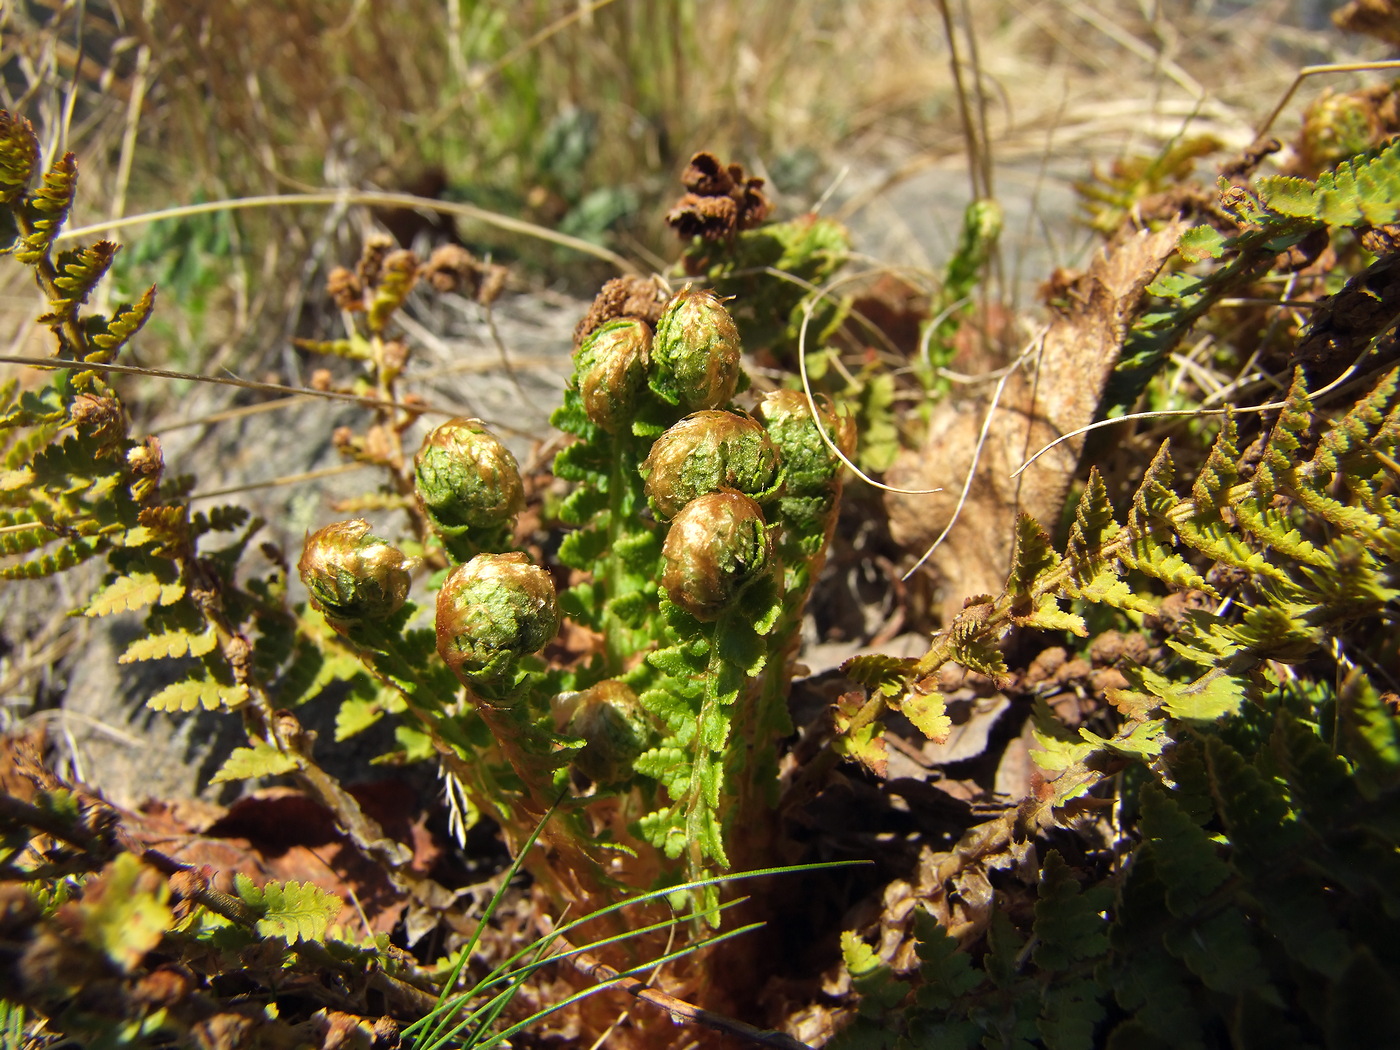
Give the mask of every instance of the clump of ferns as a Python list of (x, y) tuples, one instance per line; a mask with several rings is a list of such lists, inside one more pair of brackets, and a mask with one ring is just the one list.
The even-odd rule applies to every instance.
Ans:
[[(1032, 627), (1087, 635), (1086, 614), (1096, 607), (1116, 610), (1140, 626), (1146, 618), (1181, 625), (1168, 640), (1174, 658), (1158, 667), (1128, 668), (1132, 688), (1108, 695), (1126, 721), (1109, 746), (1093, 734), (1063, 734), (1042, 718), (1046, 740), (1059, 740), (1075, 757), (1044, 758), (1080, 769), (1054, 791), (1096, 779), (1081, 766), (1086, 757), (1108, 753), (1155, 754), (1168, 745), (1172, 719), (1214, 720), (1234, 711), (1291, 662), (1318, 658), (1323, 648), (1354, 639), (1352, 658), (1388, 666), (1384, 653), (1367, 654), (1394, 601), (1394, 379), (1388, 373), (1350, 408), (1315, 410), (1308, 389), (1331, 393), (1339, 376), (1370, 375), (1388, 361), (1387, 339), (1400, 299), (1391, 278), (1396, 256), (1390, 251), (1320, 303), (1292, 349), (1295, 378), (1272, 426), (1244, 445), (1235, 419), (1228, 417), (1186, 496), (1178, 495), (1174, 459), (1165, 444), (1117, 511), (1097, 470), (1085, 485), (1061, 553), (1029, 519), (1018, 523), (1015, 562), (1004, 594), (972, 597), (954, 623), (934, 636), (929, 652), (919, 661), (867, 657), (848, 668), (873, 690), (868, 700), (841, 714), (838, 747), (869, 755), (877, 753), (881, 712), (913, 703), (929, 726), (944, 719), (935, 671), (950, 660), (999, 679), (1008, 673), (999, 642), (1012, 628)], [(1232, 218), (1226, 233), (1208, 223), (1186, 232), (1178, 248), (1185, 266), (1166, 272), (1147, 288), (1145, 308), (1129, 331), (1101, 407), (1111, 417), (1129, 409), (1195, 324), (1285, 260), (1290, 250), (1318, 233), (1371, 235), (1400, 219), (1400, 144), (1392, 143), (1347, 161), (1313, 181), (1279, 176), (1259, 179), (1249, 190), (1222, 182), (1219, 205)], [(1201, 606), (1178, 620), (1165, 616), (1151, 581), (1197, 594)]]
[[(379, 414), (366, 434), (341, 436), (346, 453), (384, 468), (391, 490), (370, 503), (411, 509), (413, 554), (380, 539), (358, 518), (329, 526), (308, 539), (298, 567), (319, 616), (290, 602), (281, 553), (263, 544), (256, 570), (251, 543), (260, 524), (234, 508), (192, 514), (186, 481), (158, 489), (159, 446), (128, 440), (119, 406), (93, 371), (71, 368), (42, 396), (9, 391), (6, 419), (41, 431), (10, 447), (8, 551), (21, 556), (52, 542), (55, 551), (6, 567), (7, 576), (43, 575), (103, 552), (110, 576), (85, 610), (91, 615), (146, 610), (148, 631), (122, 659), (187, 659), (184, 677), (148, 700), (159, 711), (230, 710), (244, 717), (250, 743), (229, 757), (216, 781), (291, 773), (328, 805), (354, 842), (407, 888), (413, 879), (405, 854), (316, 763), (292, 708), (339, 681), (350, 687), (336, 724), (340, 738), (388, 713), (399, 716), (398, 739), (411, 754), (434, 754), (518, 846), (564, 794), (561, 815), (545, 823), (537, 873), (558, 899), (595, 899), (631, 867), (634, 882), (676, 882), (734, 864), (755, 849), (776, 788), (776, 741), (787, 728), (784, 698), (804, 603), (834, 522), (841, 464), (832, 441), (849, 445), (850, 432), (834, 414), (791, 392), (776, 392), (745, 413), (733, 401), (746, 384), (735, 323), (716, 295), (688, 288), (665, 302), (653, 322), (615, 315), (584, 338), (558, 426), (576, 440), (557, 457), (556, 474), (576, 487), (560, 512), (571, 528), (553, 571), (575, 577), (561, 595), (551, 572), (517, 547), (513, 525), (522, 505), (522, 479), (511, 453), (478, 421), (457, 418), (433, 428), (410, 463), (401, 439), (420, 411), (396, 390), (408, 353), (391, 324), (414, 284), (453, 269), (372, 243), (356, 270), (336, 273), (333, 291), (352, 322), (347, 337), (306, 347), (368, 363), (361, 394)], [(151, 295), (111, 320), (77, 319), (77, 307), (115, 251), (104, 245), (51, 259), (48, 253), (72, 195), (74, 167), (67, 157), (28, 194), (39, 151), (28, 125), (5, 118), (6, 200), (21, 233), (22, 256), (49, 291), (61, 355), (104, 364), (150, 309)], [(538, 657), (566, 616), (599, 639), (587, 658), (567, 666)], [(420, 625), (408, 593), (420, 564), (446, 564), (428, 584), (437, 623)], [(211, 552), (200, 543), (206, 533), (239, 529), (232, 545)]]
[[(1359, 399), (1328, 414), (1312, 404), (1301, 369), (1267, 434), (1246, 451), (1229, 417), (1188, 493), (1179, 490), (1169, 448), (1162, 446), (1125, 513), (1113, 510), (1098, 474), (1091, 472), (1062, 553), (1028, 516), (1019, 521), (1013, 567), (1002, 595), (975, 597), (918, 662), (863, 657), (848, 668), (871, 685), (872, 697), (853, 723), (918, 693), (928, 703), (940, 665), (952, 659), (995, 675), (1007, 671), (993, 643), (1016, 626), (1086, 634), (1085, 616), (1094, 608), (1115, 610), (1131, 623), (1172, 622), (1165, 659), (1120, 665), (1128, 685), (1105, 690), (1116, 723), (1069, 728), (1038, 701), (1033, 717), (1043, 784), (1006, 815), (972, 829), (951, 851), (926, 858), (906, 959), (917, 958), (916, 975), (902, 975), (856, 934), (846, 934), (842, 951), (863, 1002), (838, 1046), (978, 1045), (984, 1034), (1011, 1032), (1048, 1046), (1243, 1045), (1242, 1024), (1286, 1033), (1300, 1045), (1351, 1046), (1386, 1038), (1393, 1021), (1369, 989), (1392, 986), (1396, 830), (1391, 813), (1400, 779), (1400, 719), (1387, 694), (1400, 661), (1393, 624), (1400, 593), (1400, 500), (1395, 492), (1400, 431), (1400, 368), (1365, 378)], [(968, 868), (995, 866), (1056, 825), (1072, 824), (1075, 800), (1111, 790), (1118, 795), (1119, 836), (1130, 857), (1107, 872), (1074, 868), (1054, 849), (1040, 859), (1033, 916), (998, 908), (957, 935), (933, 917), (951, 908), (949, 889)], [(1156, 582), (1198, 598), (1170, 617)], [(881, 949), (900, 939), (888, 929)]]
[[(789, 728), (785, 700), (803, 609), (835, 520), (841, 461), (830, 440), (849, 446), (850, 431), (835, 415), (790, 390), (765, 395), (750, 414), (735, 407), (733, 398), (745, 384), (737, 329), (723, 303), (711, 293), (686, 288), (662, 304), (654, 327), (638, 316), (614, 316), (583, 335), (556, 425), (575, 439), (555, 458), (554, 474), (573, 486), (558, 515), (570, 528), (558, 550), (558, 570), (574, 582), (560, 594), (551, 573), (514, 545), (513, 526), (523, 500), (518, 468), (508, 451), (477, 420), (452, 420), (429, 433), (415, 460), (416, 495), (452, 568), (436, 582), (436, 656), (427, 659), (424, 634), (409, 630), (408, 559), (355, 521), (328, 527), (309, 539), (300, 567), (316, 606), (380, 679), (393, 685), (475, 799), (515, 834), (534, 825), (562, 795), (561, 812), (544, 829), (556, 888), (589, 897), (615, 881), (694, 878), (739, 861), (729, 855), (735, 842), (751, 853), (776, 792), (777, 741)], [(588, 653), (567, 665), (538, 658), (568, 617)], [(444, 673), (460, 684), (442, 689)]]

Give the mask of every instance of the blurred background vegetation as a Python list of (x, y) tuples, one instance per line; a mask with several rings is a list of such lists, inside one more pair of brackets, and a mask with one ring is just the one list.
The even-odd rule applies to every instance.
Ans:
[[(1114, 157), (1159, 152), (1188, 131), (1241, 145), (1303, 64), (1362, 58), (1366, 43), (1326, 27), (1330, 5), (1314, 0), (1140, 2), (1136, 0), (861, 0), (514, 0), (406, 0), (389, 8), (359, 0), (226, 0), (214, 4), (160, 0), (22, 0), (0, 7), (2, 106), (32, 118), (52, 149), (74, 149), (84, 158), (81, 224), (187, 203), (331, 188), (391, 190), (468, 203), (609, 246), (645, 269), (662, 268), (676, 252), (661, 217), (689, 155), (705, 148), (765, 176), (782, 212), (796, 214), (819, 203), (855, 228), (858, 245), (890, 264), (936, 265), (950, 252), (957, 224), (919, 220), (959, 212), (980, 172), (992, 194), (1025, 202), (1002, 240), (1008, 274), (1039, 280), (1019, 259), (1033, 242), (1051, 263), (1068, 262), (1091, 240), (1066, 222), (1072, 182)], [(271, 368), (319, 294), (326, 268), (354, 254), (371, 216), (363, 209), (321, 206), (210, 213), (118, 231), (134, 245), (119, 258), (118, 293), (156, 280), (163, 291), (158, 327), (143, 340), (144, 353), (186, 367)], [(514, 280), (588, 295), (609, 270), (578, 252), (464, 221), (452, 230), (474, 249), (516, 264)], [(401, 235), (452, 228), (448, 219), (379, 214)]]

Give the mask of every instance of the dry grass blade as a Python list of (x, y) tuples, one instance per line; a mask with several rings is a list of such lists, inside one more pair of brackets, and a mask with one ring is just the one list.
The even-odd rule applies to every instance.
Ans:
[(1269, 114), (1257, 128), (1254, 141), (1259, 142), (1265, 138), (1300, 86), (1310, 77), (1329, 74), (1400, 69), (1400, 59), (1391, 61), (1339, 63), (1305, 66), (1299, 71)]
[(637, 269), (631, 262), (603, 246), (532, 223), (468, 204), (446, 201), (409, 194), (351, 190), (251, 196), (164, 209), (64, 230), (59, 237), (60, 241), (78, 239), (165, 219), (180, 218), (225, 211), (265, 208), (336, 205), (356, 205), (427, 210), (466, 218), (509, 232), (521, 234), (603, 260), (624, 273), (638, 273)]

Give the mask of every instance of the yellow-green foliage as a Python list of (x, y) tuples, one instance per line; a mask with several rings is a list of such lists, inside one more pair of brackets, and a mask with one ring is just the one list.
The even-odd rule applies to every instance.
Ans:
[(1183, 235), (1180, 252), (1188, 262), (1220, 261), (1203, 272), (1176, 270), (1166, 272), (1147, 289), (1156, 298), (1136, 322), (1126, 342), (1104, 401), (1105, 415), (1117, 415), (1128, 410), (1164, 359), (1196, 322), (1226, 297), (1237, 293), (1273, 268), (1279, 256), (1319, 231), (1359, 228), (1394, 222), (1400, 210), (1400, 140), (1346, 162), (1314, 181), (1276, 176), (1259, 180), (1254, 193), (1221, 180), (1220, 208), (1238, 228), (1231, 236), (1210, 225), (1199, 226)]
[[(208, 871), (177, 863), (156, 852), (132, 853), (117, 839), (121, 816), (94, 795), (41, 790), (29, 802), (7, 795), (0, 809), (0, 840), (5, 843), (0, 879), (6, 886), (5, 955), (0, 965), (8, 1011), (18, 1003), (50, 1028), (91, 1045), (155, 1047), (194, 1042), (211, 1015), (229, 1005), (212, 988), (225, 979), (244, 987), (285, 988), (301, 981), (337, 981), (347, 988), (373, 987), (399, 1011), (428, 1012), (436, 1000), (400, 979), (406, 967), (402, 955), (389, 949), (387, 935), (361, 942), (330, 924), (344, 905), (339, 897), (308, 883), (270, 880), (259, 885), (245, 874), (235, 875), (232, 894), (215, 889)], [(292, 1022), (281, 1021), (275, 1008), (253, 1013), (259, 1030), (294, 1045)], [(178, 995), (151, 997), (156, 972), (171, 976), (179, 966)]]
[[(929, 695), (934, 674), (949, 660), (995, 674), (985, 647), (1016, 626), (1087, 636), (1109, 607), (1128, 625), (1166, 624), (1167, 655), (1148, 664), (1119, 663), (1128, 685), (1105, 692), (1117, 715), (1109, 732), (1063, 726), (1040, 700), (1034, 708), (1035, 759), (1047, 783), (1008, 816), (981, 826), (930, 866), (948, 877), (1060, 821), (1074, 800), (1117, 790), (1117, 837), (1131, 851), (1110, 865), (1044, 856), (1032, 916), (993, 908), (985, 934), (960, 943), (923, 911), (914, 918), (919, 966), (899, 975), (853, 934), (842, 943), (846, 962), (864, 1004), (835, 1048), (1041, 1046), (1051, 1050), (1281, 1046), (1341, 1048), (1385, 1044), (1398, 1029), (1400, 831), (1393, 814), (1400, 785), (1400, 716), (1385, 696), (1398, 656), (1388, 623), (1400, 594), (1400, 502), (1395, 493), (1400, 417), (1400, 371), (1389, 366), (1371, 373), (1342, 407), (1313, 405), (1301, 367), (1273, 423), (1246, 454), (1235, 419), (1228, 417), (1188, 492), (1177, 482), (1171, 451), (1164, 443), (1124, 509), (1114, 509), (1099, 473), (1090, 469), (1062, 552), (1028, 517), (1018, 522), (1013, 566), (1004, 593), (975, 600), (916, 662), (861, 657), (847, 670), (873, 690), (864, 710), (847, 718), (865, 733), (848, 750), (872, 763), (879, 754), (878, 715), (905, 695)], [(1118, 391), (1132, 393), (1164, 353), (1225, 294), (1272, 268), (1277, 255), (1314, 229), (1394, 220), (1400, 146), (1391, 144), (1316, 180), (1265, 179), (1254, 194), (1230, 188), (1223, 199), (1241, 226), (1233, 239), (1204, 226), (1183, 238), (1182, 255), (1196, 262), (1220, 259), (1200, 273), (1170, 273), (1151, 288), (1162, 308), (1142, 315), (1129, 342)], [(1167, 614), (1165, 592), (1185, 590), (1202, 599), (1186, 612)], [(1359, 334), (1356, 350), (1385, 326)]]
[[(157, 710), (232, 709), (257, 699), (255, 720), (270, 734), (266, 695), (273, 690), (289, 706), (316, 694), (337, 676), (355, 680), (358, 669), (332, 646), (298, 629), (297, 613), (286, 604), (279, 568), (242, 584), (234, 580), (240, 559), (260, 524), (238, 507), (191, 513), (179, 483), (162, 482), (163, 460), (158, 441), (132, 439), (120, 400), (97, 371), (80, 367), (111, 363), (155, 307), (155, 288), (106, 317), (80, 310), (112, 262), (117, 247), (104, 241), (52, 257), (51, 247), (71, 204), (77, 169), (72, 156), (64, 156), (40, 177), (39, 145), (28, 123), (0, 111), (0, 199), (18, 231), (7, 253), (32, 271), (49, 304), (40, 319), (54, 333), (56, 374), (49, 386), (24, 391), (13, 381), (0, 388), (0, 579), (32, 579), (57, 573), (99, 556), (107, 558), (107, 577), (81, 611), (93, 617), (147, 609), (148, 634), (133, 641), (121, 661), (196, 658), (184, 678), (147, 699)], [(201, 546), (208, 533), (240, 531), (241, 535), (221, 552)], [(354, 686), (363, 693), (369, 685), (361, 675)]]
[[(1275, 690), (1238, 722), (1182, 732), (1156, 768), (1163, 779), (1144, 788), (1136, 801), (1139, 844), (1121, 873), (1098, 882), (1051, 851), (1041, 863), (1033, 921), (1021, 932), (997, 911), (980, 961), (971, 957), (924, 912), (915, 919), (920, 965), (915, 974), (899, 978), (854, 937), (843, 944), (847, 964), (867, 1002), (885, 1005), (878, 1013), (864, 1010), (833, 1048), (975, 1047), (994, 1037), (998, 1045), (1043, 1046), (1051, 1050), (1282, 1045), (1336, 1049), (1386, 1044), (1395, 1033), (1400, 902), (1400, 830), (1394, 819), (1394, 794), (1400, 786), (1400, 755), (1393, 747), (1398, 722), (1373, 691), (1359, 684), (1334, 702), (1349, 709), (1343, 723), (1357, 727), (1331, 737), (1318, 724), (1298, 718), (1298, 698)], [(1311, 719), (1334, 712), (1303, 708)]]
[[(1179, 658), (1165, 668), (1127, 667), (1131, 688), (1111, 691), (1109, 697), (1127, 719), (1118, 736), (1107, 742), (1087, 732), (1062, 738), (1043, 730), (1037, 761), (1052, 771), (1077, 770), (1100, 748), (1159, 755), (1171, 740), (1159, 730), (1169, 720), (1208, 722), (1233, 714), (1267, 687), (1266, 666), (1270, 661), (1300, 663), (1327, 644), (1329, 637), (1359, 618), (1377, 618), (1400, 594), (1400, 508), (1389, 488), (1400, 433), (1400, 373), (1392, 369), (1347, 413), (1329, 422), (1307, 459), (1297, 455), (1314, 415), (1299, 374), (1249, 480), (1239, 480), (1235, 425), (1227, 421), (1188, 497), (1177, 494), (1167, 445), (1155, 457), (1122, 521), (1117, 520), (1097, 473), (1092, 471), (1079, 501), (1064, 554), (1055, 553), (1047, 536), (1029, 518), (1021, 521), (1006, 592), (969, 608), (937, 636), (922, 660), (894, 666), (883, 657), (861, 657), (847, 664), (848, 673), (877, 690), (869, 703), (872, 713), (902, 695), (938, 696), (924, 685), (943, 663), (953, 661), (996, 678), (1008, 672), (991, 643), (1012, 625), (1088, 634), (1082, 616), (1063, 607), (1068, 603), (1105, 605), (1134, 616), (1159, 614), (1164, 595), (1143, 584), (1149, 578), (1220, 597), (1183, 555), (1188, 554), (1241, 573), (1249, 585), (1232, 598), (1232, 617), (1192, 611), (1169, 644)], [(1063, 777), (1055, 782), (1057, 803), (1088, 789), (1095, 779), (1086, 775), (1072, 785)]]

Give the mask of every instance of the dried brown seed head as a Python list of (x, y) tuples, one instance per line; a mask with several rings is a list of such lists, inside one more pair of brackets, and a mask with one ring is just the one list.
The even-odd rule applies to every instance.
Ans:
[(669, 295), (660, 281), (636, 276), (626, 276), (609, 280), (603, 285), (584, 318), (579, 323), (574, 332), (574, 346), (579, 347), (587, 336), (611, 320), (622, 318), (634, 318), (645, 322), (653, 328), (660, 317)]
[(772, 206), (763, 191), (764, 178), (746, 176), (741, 164), (722, 165), (714, 154), (703, 152), (694, 155), (681, 180), (687, 192), (666, 216), (668, 223), (684, 238), (700, 237), (712, 241), (725, 239), (740, 231), (757, 227), (770, 215)]
[(335, 267), (329, 273), (327, 279), (327, 293), (339, 309), (349, 312), (364, 311), (364, 286), (356, 274), (343, 267)]

